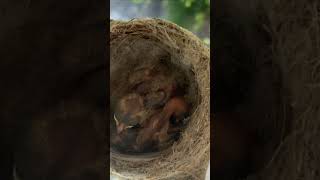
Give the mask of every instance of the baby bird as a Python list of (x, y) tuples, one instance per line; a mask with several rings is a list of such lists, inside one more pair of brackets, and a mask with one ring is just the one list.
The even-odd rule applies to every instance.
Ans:
[(123, 130), (120, 134), (116, 134), (112, 139), (111, 141), (113, 145), (111, 145), (115, 147), (118, 149), (123, 152), (134, 152), (134, 145), (133, 147), (137, 134), (139, 129), (134, 127), (130, 128), (127, 128)]
[(134, 73), (130, 74), (129, 80), (129, 84), (132, 84), (130, 85), (135, 86), (145, 81), (147, 81), (151, 80), (154, 75), (154, 71), (152, 67), (143, 67), (145, 68), (140, 68), (136, 70), (135, 71)]
[(179, 131), (179, 128), (173, 128), (170, 122), (171, 117), (178, 118), (187, 112), (187, 105), (183, 98), (179, 97), (171, 98), (174, 96), (177, 89), (177, 83), (174, 77), (163, 67), (160, 65), (155, 67), (146, 67), (135, 70), (129, 77), (128, 81), (131, 93), (121, 98), (116, 106), (114, 117), (113, 117), (116, 123), (117, 131), (116, 136), (113, 140), (114, 143), (122, 144), (129, 136), (133, 137), (132, 133), (127, 133), (131, 130), (132, 132), (134, 128), (139, 126), (142, 128), (136, 128), (136, 134), (132, 144), (135, 144), (134, 149), (138, 151), (139, 150), (145, 149), (153, 143), (160, 143), (168, 140), (169, 138), (168, 133)]
[(116, 131), (115, 135), (112, 139), (111, 142), (114, 144), (120, 145), (125, 143), (128, 147), (129, 145), (127, 144), (134, 142), (136, 137), (136, 128), (134, 130), (134, 127), (138, 128), (141, 123), (151, 115), (147, 115), (152, 112), (145, 109), (143, 97), (136, 93), (132, 93), (125, 96), (120, 99), (116, 106), (115, 112), (112, 118), (114, 119), (116, 126)]
[(142, 123), (145, 118), (146, 111), (145, 111), (143, 98), (139, 94), (133, 93), (127, 95), (120, 99), (117, 105), (115, 112), (114, 117), (113, 117), (116, 122), (117, 129), (117, 133), (120, 134), (124, 129), (129, 128), (141, 123)]
[(135, 149), (139, 150), (144, 149), (150, 144), (155, 143), (161, 143), (167, 141), (169, 137), (168, 135), (168, 131), (172, 131), (172, 132), (176, 131), (175, 129), (171, 129), (170, 122), (170, 117), (173, 116), (177, 118), (178, 120), (182, 117), (187, 113), (188, 108), (187, 104), (183, 98), (179, 97), (175, 97), (175, 98), (170, 99), (166, 105), (164, 106), (163, 110), (158, 112), (142, 125), (143, 129), (139, 132), (136, 140), (136, 144)]
[(135, 72), (133, 73), (129, 79), (129, 83), (132, 87), (133, 91), (143, 96), (144, 96), (144, 98), (145, 104), (147, 108), (158, 108), (162, 106), (173, 96), (176, 89), (176, 82), (175, 80), (169, 73), (164, 70), (158, 70), (153, 67), (148, 67), (150, 68), (145, 68), (139, 69)]

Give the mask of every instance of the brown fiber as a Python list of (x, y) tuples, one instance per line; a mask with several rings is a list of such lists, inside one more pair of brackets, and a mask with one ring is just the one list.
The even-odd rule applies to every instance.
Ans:
[(149, 158), (128, 157), (117, 154), (111, 152), (111, 159), (110, 163), (111, 173), (129, 179), (203, 179), (210, 155), (210, 123), (209, 112), (210, 106), (209, 102), (210, 96), (210, 69), (209, 65), (210, 61), (210, 52), (208, 47), (192, 33), (170, 22), (158, 19), (134, 19), (127, 22), (121, 21), (111, 21), (110, 33), (111, 59), (111, 65), (110, 69), (111, 79), (111, 96), (121, 93), (120, 85), (125, 79), (121, 78), (121, 73), (129, 72), (135, 66), (139, 64), (150, 64), (154, 63), (153, 59), (160, 59), (164, 57), (180, 69), (187, 73), (187, 79), (193, 79), (188, 90), (188, 98), (192, 101), (196, 101), (193, 112), (190, 119), (179, 140), (172, 145), (169, 149)]

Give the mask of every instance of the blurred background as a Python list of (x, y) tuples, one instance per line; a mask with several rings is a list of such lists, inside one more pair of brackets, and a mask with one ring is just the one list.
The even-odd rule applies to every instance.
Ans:
[(210, 0), (110, 0), (110, 18), (116, 20), (129, 20), (133, 18), (149, 17), (162, 18), (173, 22), (187, 29), (197, 35), (201, 39), (208, 45), (210, 45)]
[[(210, 0), (110, 0), (110, 18), (116, 20), (129, 20), (135, 18), (149, 17), (158, 18), (162, 18), (173, 22), (187, 29), (197, 35), (201, 39), (209, 46), (210, 44)], [(114, 176), (110, 176), (111, 180), (122, 180), (122, 178)]]

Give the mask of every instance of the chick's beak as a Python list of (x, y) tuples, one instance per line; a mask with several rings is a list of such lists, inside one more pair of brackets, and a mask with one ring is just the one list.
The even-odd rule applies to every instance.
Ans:
[(117, 128), (117, 132), (118, 134), (122, 133), (125, 129), (131, 128), (134, 126), (127, 126), (123, 123), (122, 123), (117, 119), (115, 115), (114, 114), (114, 119), (116, 123)]

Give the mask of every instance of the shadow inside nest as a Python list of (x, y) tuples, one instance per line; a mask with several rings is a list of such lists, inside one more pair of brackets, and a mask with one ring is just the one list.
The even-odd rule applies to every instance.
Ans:
[(179, 140), (181, 133), (186, 126), (190, 118), (191, 111), (194, 103), (187, 99), (189, 85), (188, 80), (185, 75), (168, 64), (168, 61), (161, 61), (150, 66), (135, 67), (127, 75), (125, 86), (120, 86), (125, 89), (121, 94), (113, 98), (110, 118), (111, 138), (111, 150), (119, 154), (136, 155), (142, 155), (148, 153), (155, 153), (165, 150), (171, 146), (174, 142)]

